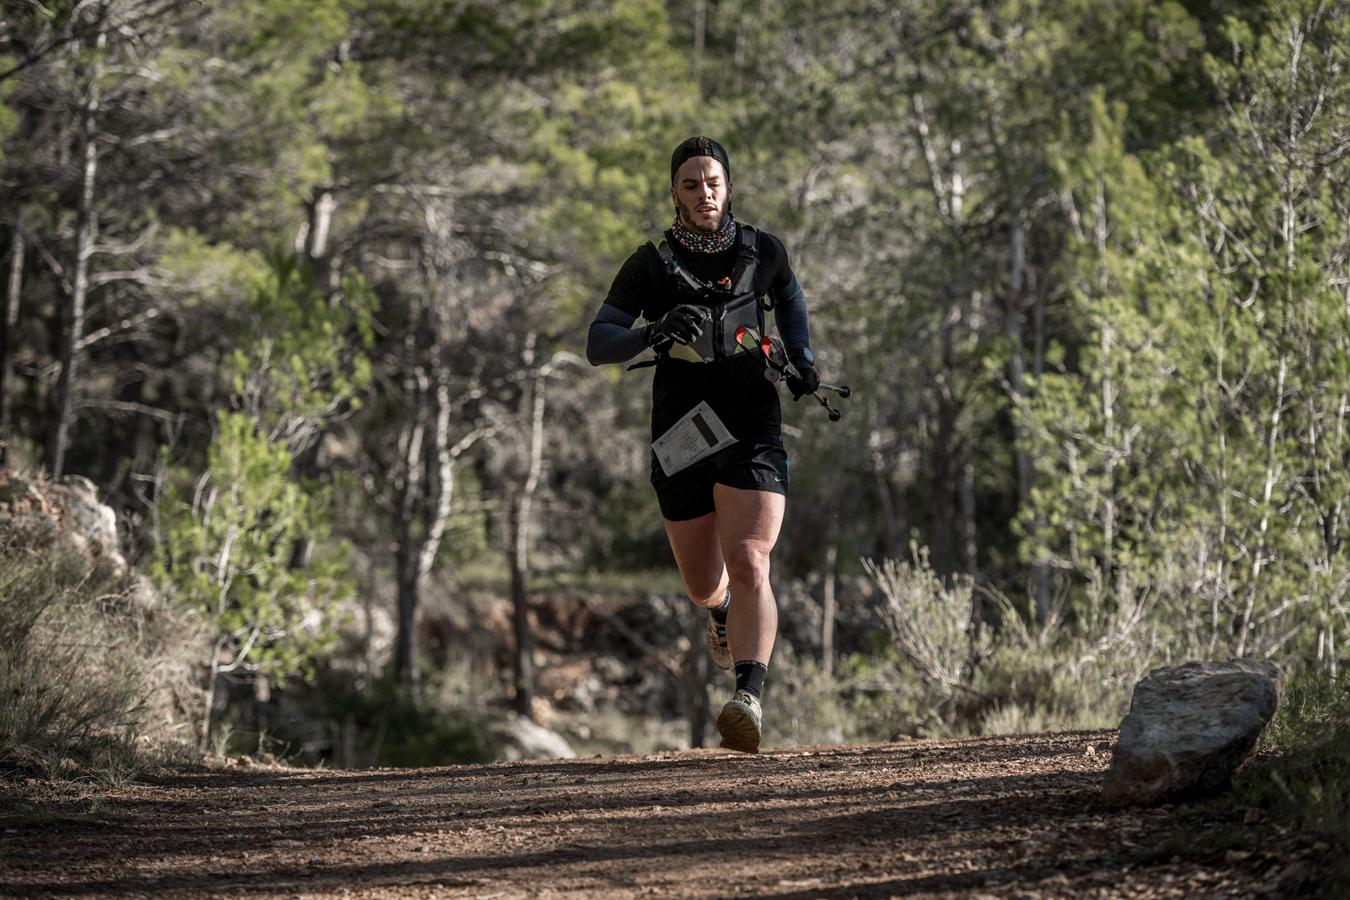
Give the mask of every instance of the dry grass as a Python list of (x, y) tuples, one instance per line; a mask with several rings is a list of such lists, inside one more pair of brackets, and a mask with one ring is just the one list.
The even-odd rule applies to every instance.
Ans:
[(77, 558), (8, 546), (0, 548), (0, 774), (120, 780), (144, 763), (173, 755), (191, 734), (185, 724), (202, 699), (182, 686), (195, 683), (194, 662), (204, 658), (193, 621), (167, 604), (136, 577), (118, 583), (106, 571), (89, 571)]

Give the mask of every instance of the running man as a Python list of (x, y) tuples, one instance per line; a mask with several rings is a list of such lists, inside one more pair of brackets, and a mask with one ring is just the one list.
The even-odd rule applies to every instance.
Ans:
[(788, 459), (783, 446), (780, 403), (775, 384), (766, 378), (764, 357), (738, 347), (742, 333), (764, 334), (766, 310), (771, 309), (795, 374), (786, 380), (795, 400), (816, 390), (820, 382), (810, 348), (806, 303), (781, 239), (738, 222), (731, 213), (732, 183), (728, 154), (716, 140), (693, 136), (676, 147), (671, 162), (671, 193), (676, 218), (658, 245), (643, 244), (622, 266), (588, 332), (587, 357), (593, 365), (627, 362), (650, 348), (654, 353), (651, 476), (673, 553), (691, 602), (709, 611), (707, 646), (717, 666), (735, 671), (735, 693), (717, 717), (723, 747), (755, 754), (760, 746), (764, 684), (776, 636), (778, 613), (770, 585), (770, 558), (783, 519), (788, 481)]

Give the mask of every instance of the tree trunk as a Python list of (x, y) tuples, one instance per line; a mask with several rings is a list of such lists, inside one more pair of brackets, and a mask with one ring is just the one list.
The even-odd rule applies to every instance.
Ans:
[[(52, 478), (58, 478), (64, 473), (73, 411), (73, 394), (77, 381), (78, 347), (83, 335), (89, 282), (89, 263), (97, 230), (97, 218), (93, 207), (98, 163), (97, 134), (99, 110), (98, 71), (96, 67), (90, 74), (88, 89), (81, 113), (82, 163), (82, 179), (76, 214), (74, 274), (70, 300), (64, 320), (61, 342), (60, 368), (52, 406), (52, 420), (48, 443), (48, 468)], [(97, 39), (100, 48), (105, 41), (103, 34)]]
[(417, 559), (418, 586), (430, 574), (448, 523), (453, 498), (454, 480), (453, 454), (449, 444), (451, 405), (449, 381), (445, 365), (436, 365), (434, 404), (434, 420), (430, 463), (434, 464), (434, 476), (430, 481), (430, 494), (426, 507), (423, 536)]
[[(1011, 228), (1010, 279), (1009, 292), (1005, 306), (1005, 330), (1010, 342), (1009, 385), (1015, 404), (1020, 405), (1026, 399), (1024, 346), (1022, 323), (1022, 298), (1024, 286), (1025, 242), (1025, 224), (1020, 211), (1015, 211)], [(1019, 505), (1023, 510), (1030, 506), (1032, 489), (1032, 463), (1022, 438), (1022, 429), (1014, 422), (1014, 444), (1016, 451), (1017, 483)]]
[(687, 719), (690, 729), (690, 748), (702, 748), (705, 743), (706, 724), (710, 715), (708, 691), (709, 657), (704, 648), (704, 635), (706, 627), (706, 615), (694, 615), (689, 617), (690, 624), (688, 633), (689, 647), (682, 680), (685, 694)]
[(12, 407), (11, 394), (12, 390), (11, 375), (15, 335), (21, 294), (25, 248), (25, 240), (17, 224), (14, 228), (11, 250), (11, 261), (4, 312), (0, 320), (0, 467), (7, 463), (7, 449), (10, 441)]
[(316, 283), (332, 302), (338, 286), (337, 270), (329, 256), (329, 240), (332, 220), (336, 210), (337, 200), (332, 191), (318, 187), (313, 198), (308, 204), (308, 216), (304, 231), (302, 251), (314, 274)]
[[(453, 283), (454, 257), (446, 251), (449, 224), (427, 209), (429, 238), (422, 246), (422, 265), (426, 295), (404, 339), (405, 368), (404, 391), (409, 417), (400, 438), (403, 476), (397, 508), (398, 628), (395, 647), (395, 679), (417, 691), (419, 675), (415, 629), (421, 591), (434, 566), (447, 527), (454, 491), (454, 459), (480, 437), (480, 432), (471, 433), (452, 449), (450, 442), (451, 397), (449, 352), (456, 318), (450, 306), (454, 297), (446, 292), (446, 286)], [(337, 201), (332, 191), (320, 189), (311, 204), (304, 250), (331, 299), (337, 296), (339, 264), (329, 255), (329, 235)]]
[(203, 754), (209, 751), (216, 699), (216, 694), (219, 689), (219, 680), (220, 670), (219, 657), (225, 641), (219, 640), (213, 649), (205, 695), (205, 708), (202, 716), (199, 749)]
[(834, 666), (834, 639), (836, 608), (837, 566), (837, 541), (831, 538), (826, 548), (823, 576), (823, 599), (821, 643), (822, 669), (826, 678), (832, 678)]
[(420, 674), (416, 657), (416, 614), (419, 600), (413, 560), (415, 553), (410, 541), (401, 538), (396, 549), (397, 583), (397, 628), (394, 652), (394, 678), (396, 683), (410, 688), (415, 692), (419, 688)]
[[(877, 441), (869, 441), (869, 446), (875, 445), (883, 449), (874, 452), (872, 458), (872, 473), (875, 483), (875, 493), (879, 503), (882, 522), (880, 533), (880, 547), (874, 549), (882, 557), (891, 558), (903, 555), (907, 530), (904, 512), (904, 505), (899, 496), (900, 492), (894, 483), (895, 469), (894, 461), (895, 453), (887, 451), (891, 449)], [(881, 416), (878, 408), (874, 405), (868, 410), (875, 418)], [(879, 436), (875, 429), (870, 436), (874, 439)]]
[(1113, 329), (1109, 326), (1103, 326), (1100, 337), (1102, 382), (1100, 390), (1104, 443), (1107, 449), (1101, 518), (1102, 538), (1102, 552), (1101, 563), (1103, 577), (1108, 584), (1115, 582), (1116, 503), (1118, 486), (1116, 477), (1117, 455), (1115, 419), (1115, 392), (1111, 373), (1114, 352)]
[[(1050, 281), (1047, 268), (1042, 261), (1039, 280), (1036, 288), (1033, 319), (1034, 329), (1032, 373), (1038, 384), (1044, 372), (1046, 339), (1045, 310)], [(1036, 603), (1037, 621), (1043, 624), (1050, 615), (1050, 590), (1049, 565), (1044, 553), (1038, 552), (1031, 564), (1031, 591)], [(1038, 512), (1033, 527), (1038, 530), (1043, 527), (1043, 521)]]
[(417, 562), (419, 555), (417, 525), (423, 473), (423, 452), (425, 437), (423, 406), (425, 395), (425, 374), (416, 371), (416, 339), (411, 331), (404, 341), (410, 351), (406, 357), (411, 370), (405, 379), (405, 396), (409, 405), (408, 421), (400, 434), (401, 474), (398, 489), (395, 531), (396, 545), (395, 552), (397, 592), (397, 628), (394, 651), (394, 676), (397, 683), (416, 689), (418, 676), (416, 661), (415, 629), (418, 598)]
[[(1009, 293), (1005, 308), (1005, 329), (1011, 348), (1008, 371), (1009, 385), (1015, 410), (1024, 406), (1029, 397), (1026, 380), (1025, 342), (1023, 328), (1024, 301), (1026, 276), (1025, 223), (1021, 210), (1014, 210), (1010, 240), (1010, 278)], [(1026, 446), (1025, 436), (1015, 417), (1013, 441), (1016, 452), (1017, 486), (1019, 510), (1032, 512), (1033, 520), (1031, 528), (1033, 534), (1040, 531), (1039, 517), (1033, 509), (1034, 465)], [(1031, 562), (1030, 588), (1034, 603), (1036, 621), (1042, 625), (1048, 620), (1050, 600), (1044, 560), (1039, 557)], [(1036, 350), (1037, 358), (1035, 366), (1039, 368), (1040, 338), (1038, 334)]]
[(513, 657), (513, 705), (517, 712), (529, 719), (534, 719), (533, 704), (535, 677), (533, 659), (533, 645), (529, 614), (527, 571), (528, 562), (527, 553), (525, 498), (523, 492), (512, 498), (509, 516), (509, 537), (508, 562), (513, 609), (514, 652)]
[(959, 567), (960, 544), (959, 531), (962, 469), (958, 455), (957, 417), (959, 413), (955, 387), (956, 374), (955, 357), (954, 316), (949, 313), (942, 325), (940, 334), (942, 361), (942, 368), (937, 378), (938, 406), (932, 465), (937, 476), (932, 513), (931, 561), (937, 572), (945, 576), (954, 573)]
[(977, 502), (975, 488), (975, 468), (970, 456), (967, 443), (963, 442), (961, 448), (959, 491), (959, 501), (960, 515), (959, 523), (961, 571), (973, 578), (979, 578)]
[[(510, 517), (510, 541), (509, 560), (514, 617), (515, 652), (513, 664), (514, 686), (514, 705), (517, 711), (528, 718), (533, 718), (534, 681), (533, 646), (529, 614), (528, 582), (529, 578), (529, 535), (533, 513), (533, 502), (542, 471), (545, 403), (544, 378), (542, 371), (536, 368), (528, 390), (522, 395), (521, 410), (527, 415), (530, 428), (527, 463), (528, 467), (524, 483), (512, 501)], [(527, 369), (533, 365), (536, 335), (532, 333), (527, 336), (524, 360)]]
[[(937, 422), (932, 464), (939, 483), (935, 486), (930, 543), (932, 564), (940, 574), (950, 575), (964, 567), (973, 571), (975, 557), (973, 470), (966, 453), (961, 450), (957, 422), (961, 410), (956, 388), (958, 376), (957, 330), (966, 312), (959, 304), (946, 311), (940, 324), (941, 370), (935, 379), (938, 396)], [(962, 256), (961, 228), (964, 214), (963, 148), (959, 138), (945, 141), (945, 159), (939, 152), (941, 137), (933, 132), (924, 96), (919, 90), (911, 93), (911, 127), (922, 154), (938, 220), (945, 225), (953, 256)], [(953, 296), (960, 296), (958, 285), (953, 284)], [(920, 82), (924, 79), (923, 71), (917, 71)]]
[(707, 0), (695, 0), (694, 19), (694, 41), (692, 67), (696, 79), (702, 67), (706, 37)]
[[(449, 445), (450, 398), (448, 380), (439, 366), (434, 391), (427, 391), (424, 377), (420, 379), (416, 391), (417, 410), (414, 414), (415, 424), (407, 431), (404, 458), (405, 475), (399, 505), (400, 510), (396, 556), (398, 599), (398, 628), (395, 647), (395, 677), (398, 682), (418, 689), (420, 675), (416, 660), (416, 616), (420, 601), (421, 588), (433, 567), (448, 521), (454, 486), (453, 453)], [(429, 437), (423, 424), (428, 400), (432, 405), (431, 416), (433, 422)]]

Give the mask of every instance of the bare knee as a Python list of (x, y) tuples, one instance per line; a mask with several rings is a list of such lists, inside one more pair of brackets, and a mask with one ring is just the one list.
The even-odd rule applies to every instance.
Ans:
[(737, 545), (727, 557), (726, 564), (733, 584), (742, 590), (757, 592), (769, 582), (770, 566), (770, 548), (758, 542), (748, 541)]
[(727, 585), (727, 578), (726, 571), (718, 572), (715, 579), (706, 574), (696, 575), (684, 575), (684, 581), (686, 592), (694, 604), (701, 607), (711, 607), (719, 605), (724, 598)]

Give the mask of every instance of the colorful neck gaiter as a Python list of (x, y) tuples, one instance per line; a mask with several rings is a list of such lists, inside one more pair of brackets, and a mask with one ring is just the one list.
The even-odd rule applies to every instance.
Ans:
[(685, 226), (677, 215), (671, 229), (672, 236), (686, 249), (697, 253), (714, 254), (727, 250), (735, 241), (737, 233), (735, 219), (729, 211), (725, 214), (717, 231), (707, 235), (697, 232)]

